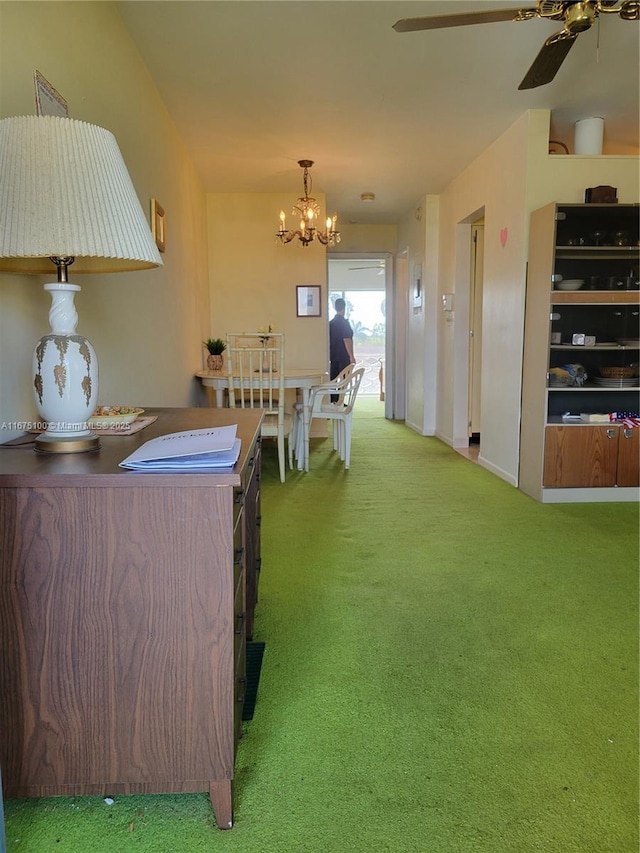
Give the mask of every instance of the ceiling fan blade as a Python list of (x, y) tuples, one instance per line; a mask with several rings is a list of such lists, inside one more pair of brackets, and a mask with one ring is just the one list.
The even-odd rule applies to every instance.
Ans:
[(397, 32), (407, 32), (461, 26), (477, 24), (518, 20), (521, 16), (532, 17), (537, 14), (536, 9), (514, 10), (501, 9), (491, 11), (467, 13), (460, 13), (449, 15), (400, 19), (392, 27)]
[(573, 34), (563, 31), (548, 38), (519, 86), (518, 90), (524, 90), (539, 87), (552, 81), (577, 38), (577, 34)]

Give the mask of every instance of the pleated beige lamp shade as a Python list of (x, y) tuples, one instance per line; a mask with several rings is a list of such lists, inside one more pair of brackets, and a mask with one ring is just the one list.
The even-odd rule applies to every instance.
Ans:
[(73, 119), (50, 116), (21, 116), (0, 120), (0, 270), (22, 273), (49, 273), (52, 268), (50, 257), (74, 257), (73, 273), (126, 271), (161, 266), (162, 260), (114, 136), (106, 129)]
[(49, 116), (25, 116), (0, 119), (0, 271), (30, 274), (51, 274), (57, 267), (57, 281), (43, 286), (53, 297), (49, 317), (52, 331), (37, 342), (33, 358), (33, 384), (36, 407), (46, 429), (36, 442), (36, 450), (51, 452), (76, 452), (97, 449), (99, 441), (86, 425), (98, 402), (98, 373), (96, 353), (88, 340), (76, 332), (78, 317), (73, 300), (80, 287), (69, 282), (66, 273), (108, 273), (161, 267), (162, 260), (114, 136), (104, 128), (68, 118)]

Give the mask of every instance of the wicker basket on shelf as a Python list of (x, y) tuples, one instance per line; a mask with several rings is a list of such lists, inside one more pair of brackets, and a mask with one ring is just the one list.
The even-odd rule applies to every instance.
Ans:
[(601, 376), (610, 379), (621, 379), (632, 378), (638, 375), (638, 366), (625, 366), (623, 367), (600, 367), (599, 372)]

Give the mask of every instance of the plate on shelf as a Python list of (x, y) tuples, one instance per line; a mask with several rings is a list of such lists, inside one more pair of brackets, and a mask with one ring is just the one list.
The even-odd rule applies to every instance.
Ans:
[(593, 381), (597, 386), (611, 388), (633, 388), (637, 386), (639, 381), (637, 378), (615, 379), (596, 377)]
[(135, 421), (139, 415), (143, 413), (144, 409), (136, 407), (118, 406), (98, 406), (88, 422), (88, 427), (96, 429), (108, 429), (117, 426), (127, 425)]

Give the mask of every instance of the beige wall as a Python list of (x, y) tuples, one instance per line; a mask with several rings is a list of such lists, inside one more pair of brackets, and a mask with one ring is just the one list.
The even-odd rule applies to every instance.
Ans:
[[(75, 298), (80, 318), (78, 331), (90, 337), (100, 358), (100, 404), (189, 405), (202, 399), (199, 384), (191, 377), (202, 366), (201, 339), (209, 333), (209, 306), (204, 193), (187, 154), (142, 61), (133, 46), (113, 3), (4, 2), (0, 4), (0, 117), (34, 113), (33, 71), (37, 68), (68, 101), (70, 117), (104, 126), (116, 136), (144, 211), (148, 211), (151, 197), (157, 198), (166, 210), (167, 248), (162, 269), (130, 273), (77, 277), (83, 291)], [(50, 299), (41, 288), (46, 278), (0, 275), (0, 421), (32, 419), (34, 412), (30, 388), (31, 355), (36, 339), (47, 330)]]
[[(435, 309), (437, 316), (437, 365), (433, 371), (425, 370), (425, 329), (409, 322), (408, 360), (409, 422), (426, 433), (431, 432), (427, 419), (420, 420), (421, 409), (436, 382), (437, 394), (435, 434), (454, 447), (467, 444), (470, 256), (471, 221), (483, 214), (485, 222), (484, 285), (482, 345), (481, 464), (512, 484), (518, 484), (520, 401), (529, 212), (550, 202), (583, 202), (585, 187), (606, 184), (617, 186), (619, 202), (637, 202), (639, 184), (638, 157), (629, 156), (577, 157), (548, 155), (550, 113), (544, 109), (527, 112), (449, 185), (439, 198), (439, 216), (426, 224), (427, 235), (419, 235), (409, 216), (399, 234), (399, 252), (407, 239), (410, 243), (409, 256), (414, 257), (416, 247), (425, 246), (424, 264), (427, 290), (436, 289)], [(453, 321), (448, 323), (439, 303), (443, 293), (454, 293)], [(428, 272), (433, 262), (433, 234), (438, 234), (437, 283)]]
[[(519, 423), (519, 396), (523, 322), (527, 216), (525, 159), (528, 135), (528, 119), (526, 115), (518, 121), (447, 187), (441, 198), (440, 263), (440, 293), (454, 293), (453, 322), (447, 322), (443, 311), (439, 311), (438, 394), (437, 434), (456, 447), (468, 442), (468, 378), (471, 223), (484, 212), (485, 253), (482, 323), (481, 453), (493, 471), (514, 482), (517, 470)], [(499, 234), (505, 230), (508, 237), (503, 247)]]
[[(394, 253), (396, 244), (396, 226), (359, 226), (339, 224), (341, 242), (330, 250), (316, 242), (303, 248), (297, 240), (283, 246), (275, 237), (279, 225), (278, 214), (282, 208), (287, 214), (289, 228), (294, 223), (288, 214), (296, 197), (292, 194), (260, 194), (208, 194), (207, 199), (210, 292), (211, 296), (210, 335), (216, 337), (235, 331), (254, 331), (270, 324), (285, 335), (286, 361), (291, 367), (328, 369), (328, 337), (327, 292), (328, 280), (327, 253), (336, 258), (347, 252)], [(320, 285), (322, 297), (322, 316), (318, 318), (298, 318), (296, 312), (296, 287), (300, 285)], [(326, 209), (324, 194), (315, 193), (322, 211)]]
[[(316, 242), (304, 247), (297, 241), (284, 245), (275, 237), (279, 224), (278, 215), (281, 209), (289, 211), (295, 199), (291, 194), (211, 194), (207, 195), (210, 292), (211, 296), (210, 333), (212, 337), (224, 337), (227, 332), (251, 332), (269, 325), (285, 335), (286, 362), (292, 368), (328, 368), (326, 299), (327, 295), (327, 271), (326, 248)], [(318, 318), (296, 317), (296, 287), (301, 285), (319, 285), (321, 289), (322, 316)], [(325, 209), (324, 196), (315, 194), (321, 209)]]
[(340, 253), (378, 253), (382, 252), (395, 253), (397, 241), (397, 227), (393, 225), (364, 225), (339, 223), (341, 241), (335, 248), (331, 249), (332, 256), (339, 257)]
[(616, 186), (618, 203), (637, 203), (640, 195), (640, 157), (632, 155), (574, 156), (548, 154), (547, 139), (547, 111), (533, 111), (530, 116), (530, 143), (528, 149), (527, 171), (528, 175), (528, 209), (534, 210), (552, 201), (567, 203), (583, 203), (585, 188), (601, 185)]

